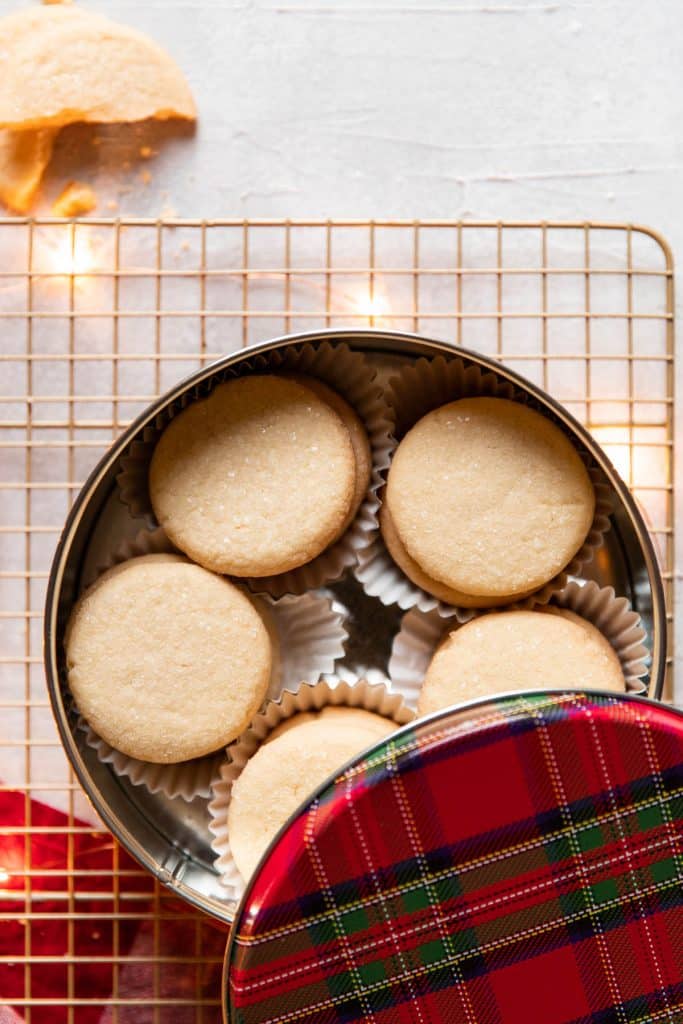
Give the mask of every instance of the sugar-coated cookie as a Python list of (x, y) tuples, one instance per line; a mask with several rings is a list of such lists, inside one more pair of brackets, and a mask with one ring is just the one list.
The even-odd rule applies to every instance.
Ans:
[(370, 483), (372, 466), (372, 456), (369, 438), (361, 420), (346, 400), (329, 386), (319, 379), (302, 375), (290, 375), (290, 379), (294, 379), (308, 388), (334, 409), (341, 419), (349, 433), (354, 452), (356, 464), (356, 482), (351, 510), (342, 528), (342, 533), (350, 524), (367, 492)]
[(290, 816), (309, 795), (332, 774), (361, 751), (377, 742), (376, 731), (358, 726), (354, 729), (339, 724), (334, 718), (318, 717), (284, 731), (274, 739), (258, 748), (233, 784), (228, 814), (228, 825), (231, 851), (239, 872), (246, 881), (251, 875), (268, 845)]
[(0, 98), (0, 126), (20, 130), (58, 127), (76, 122), (115, 123), (174, 117), (195, 120), (196, 109), (189, 87), (182, 73), (169, 54), (146, 35), (81, 6), (62, 4), (32, 5), (13, 12), (0, 20), (0, 36), (2, 40), (3, 76)]
[(378, 739), (389, 734), (399, 728), (393, 720), (361, 708), (339, 705), (327, 705), (319, 710), (300, 712), (281, 722), (269, 733), (264, 742), (270, 742), (286, 732), (312, 721), (321, 720), (332, 722), (342, 727), (372, 732)]
[(282, 673), (283, 669), (280, 639), (278, 631), (276, 615), (272, 605), (265, 596), (258, 596), (250, 593), (245, 588), (240, 591), (246, 596), (255, 609), (267, 631), (270, 642), (271, 654), (271, 665), (269, 687), (271, 691), (282, 682)]
[(349, 707), (342, 705), (329, 705), (322, 708), (320, 714), (324, 721), (330, 721), (337, 725), (354, 729), (358, 729), (371, 731), (379, 738), (386, 736), (395, 731), (398, 727), (397, 723), (391, 719), (379, 714), (357, 707)]
[(319, 717), (317, 712), (307, 712), (299, 712), (283, 720), (269, 732), (263, 741), (264, 744), (270, 743), (286, 733), (310, 722), (316, 721)]
[(315, 558), (341, 534), (352, 512), (357, 486), (357, 464), (349, 431), (335, 409), (298, 381), (270, 374), (233, 379), (217, 387), (208, 398), (191, 404), (171, 421), (159, 440), (152, 459), (149, 482), (151, 500), (157, 518), (175, 545), (196, 561), (214, 571), (232, 575), (262, 577), (289, 571)]
[(455, 590), (428, 576), (407, 552), (396, 531), (387, 502), (380, 507), (379, 520), (381, 532), (386, 546), (393, 560), (411, 581), (446, 604), (464, 607), (489, 607), (497, 603), (510, 603), (521, 599), (526, 595), (516, 595), (499, 600), (491, 596), (474, 596)]
[(426, 414), (403, 438), (396, 450), (388, 476), (385, 499), (395, 532), (406, 552), (424, 574), (453, 591), (494, 600), (520, 597), (541, 587), (567, 566), (586, 538), (594, 516), (595, 494), (589, 475), (572, 442), (549, 419), (519, 403), (495, 398), (467, 398), (444, 405)]
[(547, 610), (502, 612), (481, 616), (454, 630), (439, 646), (428, 668), (418, 702), (418, 714), (423, 715), (469, 700), (510, 691), (567, 688), (625, 691), (625, 681), (619, 658), (607, 639), (589, 622), (563, 610), (553, 609), (550, 615)]
[(79, 599), (71, 615), (66, 634), (68, 683), (80, 713), (107, 743), (136, 759), (160, 763), (173, 763), (198, 757), (226, 745), (246, 727), (266, 695), (273, 661), (270, 636), (253, 603), (232, 583), (178, 556), (159, 554), (133, 558), (104, 573)]

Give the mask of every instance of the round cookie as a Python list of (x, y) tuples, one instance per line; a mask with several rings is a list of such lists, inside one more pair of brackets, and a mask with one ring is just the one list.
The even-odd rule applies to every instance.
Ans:
[(259, 616), (268, 634), (271, 650), (271, 666), (269, 682), (270, 691), (281, 684), (283, 667), (281, 647), (276, 620), (272, 605), (263, 597), (252, 594), (243, 589), (240, 591), (247, 597)]
[(407, 553), (426, 575), (454, 590), (477, 597), (515, 598), (538, 589), (566, 567), (586, 539), (594, 514), (595, 496), (589, 474), (570, 440), (547, 418), (519, 403), (495, 398), (469, 398), (453, 402), (427, 413), (406, 435), (396, 449), (388, 477), (385, 500), (397, 534)]
[(309, 722), (317, 721), (318, 716), (317, 712), (298, 712), (298, 713), (282, 721), (269, 732), (263, 741), (263, 745), (267, 744), (275, 740), (282, 735)]
[(311, 561), (342, 533), (351, 511), (356, 490), (356, 460), (349, 432), (334, 409), (303, 384), (287, 378), (266, 375), (237, 378), (220, 385), (207, 399), (193, 403), (171, 421), (156, 446), (150, 469), (150, 495), (155, 515), (175, 545), (206, 568), (229, 575), (263, 577), (288, 571)]
[(372, 730), (341, 726), (334, 721), (320, 717), (289, 729), (258, 749), (233, 784), (228, 815), (228, 827), (231, 851), (237, 867), (245, 881), (249, 878), (268, 845), (290, 816), (315, 789), (356, 755), (376, 742), (377, 738)]
[(388, 506), (385, 502), (380, 508), (379, 521), (383, 539), (392, 558), (409, 579), (418, 586), (447, 604), (463, 607), (490, 607), (495, 604), (511, 603), (528, 595), (531, 591), (503, 599), (487, 596), (473, 596), (453, 589), (440, 582), (429, 577), (409, 555), (397, 534)]
[(345, 399), (330, 387), (317, 378), (293, 374), (288, 376), (311, 390), (330, 406), (339, 416), (348, 431), (353, 448), (356, 462), (356, 484), (351, 509), (340, 533), (343, 534), (353, 520), (358, 509), (367, 492), (370, 483), (372, 467), (372, 455), (369, 440), (365, 429), (360, 419)]
[(424, 715), (449, 706), (482, 697), (512, 691), (569, 688), (625, 691), (625, 682), (619, 658), (605, 637), (589, 623), (570, 613), (549, 614), (544, 611), (510, 611), (481, 616), (450, 633), (439, 646), (428, 668), (418, 702), (418, 714)]
[(331, 721), (338, 725), (355, 730), (371, 731), (379, 738), (389, 735), (398, 728), (397, 723), (385, 716), (357, 707), (349, 707), (342, 705), (330, 705), (322, 708), (320, 714), (324, 721)]
[(312, 711), (300, 712), (278, 724), (267, 736), (263, 743), (268, 743), (287, 732), (309, 722), (323, 720), (345, 728), (372, 732), (378, 739), (390, 734), (398, 728), (397, 724), (392, 720), (361, 708), (338, 705), (326, 705), (318, 711)]
[(35, 5), (16, 11), (0, 20), (0, 36), (2, 40), (2, 90), (0, 94), (0, 125), (18, 130), (56, 128), (75, 122), (116, 123), (175, 117), (196, 120), (196, 108), (184, 75), (169, 55), (146, 35), (78, 5), (57, 4), (45, 6)]
[(83, 594), (72, 611), (66, 633), (66, 654), (69, 685), (79, 711), (106, 742), (133, 758), (158, 763), (174, 763), (202, 756), (231, 742), (248, 724), (266, 695), (272, 664), (271, 642), (266, 627), (249, 599), (234, 585), (179, 556), (159, 554), (134, 558), (106, 572)]

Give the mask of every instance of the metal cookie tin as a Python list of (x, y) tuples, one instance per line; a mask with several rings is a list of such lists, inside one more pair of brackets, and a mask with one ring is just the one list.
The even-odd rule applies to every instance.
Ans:
[(405, 727), (339, 772), (338, 778), (317, 792), (283, 829), (253, 877), (231, 930), (224, 972), (224, 1011), (230, 1024), (375, 1022), (379, 1024), (472, 1021), (504, 1024), (679, 1020), (683, 1011), (683, 943), (681, 937), (680, 845), (683, 840), (683, 714), (645, 699), (586, 692), (555, 692), (505, 696), (449, 709)]
[[(119, 541), (134, 535), (140, 527), (120, 501), (115, 480), (122, 455), (163, 410), (244, 361), (288, 346), (338, 341), (366, 354), (385, 379), (402, 365), (421, 356), (454, 355), (452, 346), (408, 334), (367, 330), (335, 330), (285, 337), (232, 354), (183, 380), (147, 409), (110, 449), (91, 474), (71, 510), (55, 554), (47, 592), (44, 645), (47, 682), (52, 706), (65, 750), (80, 781), (104, 821), (131, 854), (180, 897), (224, 921), (232, 919), (236, 906), (226, 900), (213, 865), (206, 802), (198, 798), (190, 803), (155, 795), (120, 778), (99, 760), (76, 725), (65, 683), (63, 637), (66, 620), (88, 574)], [(548, 395), (495, 361), (458, 348), (457, 356), (512, 383), (572, 434), (600, 468), (611, 489), (612, 525), (597, 556), (587, 568), (586, 576), (628, 598), (641, 617), (649, 639), (652, 658), (647, 691), (652, 698), (661, 696), (666, 654), (666, 617), (663, 588), (652, 544), (637, 505), (606, 456), (582, 426)], [(357, 673), (375, 669), (386, 672), (392, 639), (398, 629), (402, 612), (369, 597), (349, 572), (331, 587), (336, 600), (347, 608), (350, 637), (343, 666)]]

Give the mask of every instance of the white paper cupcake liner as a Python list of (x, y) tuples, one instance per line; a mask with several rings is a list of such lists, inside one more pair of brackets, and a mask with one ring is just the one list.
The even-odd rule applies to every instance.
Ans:
[[(616, 596), (612, 587), (601, 588), (593, 581), (583, 582), (571, 581), (563, 590), (553, 595), (549, 604), (572, 611), (599, 629), (612, 646), (620, 660), (626, 683), (626, 692), (640, 694), (645, 692), (643, 678), (647, 673), (647, 661), (649, 653), (645, 645), (646, 633), (641, 624), (640, 616), (633, 611), (627, 599)], [(435, 609), (425, 614), (414, 607), (403, 618), (400, 629), (394, 640), (388, 669), (392, 688), (403, 696), (408, 706), (415, 708), (426, 672), (436, 649), (446, 633), (458, 627), (458, 619), (444, 620)]]
[(281, 349), (244, 360), (239, 366), (219, 373), (210, 381), (198, 386), (158, 416), (153, 424), (145, 429), (142, 440), (133, 442), (121, 460), (121, 468), (117, 478), (120, 496), (134, 517), (144, 517), (150, 524), (155, 522), (148, 489), (149, 466), (157, 440), (170, 420), (192, 401), (204, 398), (219, 384), (234, 377), (263, 372), (294, 372), (320, 379), (346, 399), (363, 423), (369, 439), (373, 466), (369, 489), (352, 523), (341, 538), (308, 564), (283, 574), (244, 580), (252, 591), (278, 597), (288, 594), (300, 594), (338, 579), (346, 569), (356, 565), (361, 551), (369, 544), (377, 528), (378, 490), (382, 484), (382, 473), (388, 467), (391, 448), (389, 415), (383, 392), (376, 382), (377, 373), (362, 354), (351, 350), (347, 345), (325, 341), (317, 346), (309, 344)]
[(243, 735), (230, 746), (212, 785), (212, 798), (209, 804), (209, 829), (213, 837), (211, 844), (217, 856), (215, 864), (229, 900), (239, 900), (244, 890), (244, 884), (231, 854), (228, 826), (228, 813), (233, 785), (249, 759), (275, 727), (285, 720), (300, 712), (318, 710), (327, 705), (355, 707), (364, 709), (394, 720), (398, 726), (405, 725), (414, 719), (415, 715), (406, 705), (401, 694), (390, 691), (383, 683), (372, 683), (365, 679), (351, 682), (334, 676), (314, 684), (303, 683), (295, 693), (285, 691), (277, 701), (269, 702), (255, 718)]
[[(324, 595), (309, 593), (300, 597), (288, 596), (278, 600), (265, 596), (256, 599), (262, 602), (266, 613), (267, 624), (277, 635), (279, 651), (276, 670), (273, 675), (266, 699), (271, 700), (279, 696), (284, 688), (296, 689), (303, 679), (317, 680), (322, 676), (333, 672), (337, 661), (344, 656), (347, 633), (344, 625), (345, 613), (341, 606)], [(135, 759), (113, 748), (94, 732), (85, 719), (79, 718), (79, 727), (85, 731), (87, 744), (96, 751), (100, 760), (112, 766), (116, 772), (137, 785), (143, 785), (152, 793), (163, 793), (169, 797), (179, 796), (188, 801), (196, 797), (207, 797), (210, 792), (210, 784), (225, 756), (223, 750), (199, 759), (170, 765), (149, 763)], [(159, 528), (153, 531), (142, 530), (135, 539), (122, 544), (88, 582), (88, 586), (104, 572), (118, 564), (141, 555), (177, 552), (163, 531)]]
[[(393, 444), (389, 456), (389, 462), (401, 436), (427, 412), (458, 398), (488, 396), (513, 400), (536, 407), (527, 394), (491, 371), (482, 371), (477, 365), (467, 365), (458, 357), (450, 359), (439, 356), (431, 360), (420, 358), (390, 380), (387, 399), (392, 418)], [(414, 607), (425, 613), (434, 611), (443, 618), (455, 617), (462, 623), (490, 609), (457, 607), (443, 602), (408, 578), (390, 556), (378, 527), (370, 543), (360, 552), (355, 574), (369, 595), (378, 598), (386, 605), (396, 604), (405, 611)], [(548, 602), (553, 595), (564, 588), (570, 576), (580, 576), (582, 567), (590, 562), (610, 527), (609, 516), (611, 512), (610, 490), (600, 470), (593, 465), (587, 453), (576, 448), (585, 463), (595, 491), (596, 503), (593, 521), (582, 546), (565, 568), (535, 593), (513, 603), (491, 607), (527, 608)]]

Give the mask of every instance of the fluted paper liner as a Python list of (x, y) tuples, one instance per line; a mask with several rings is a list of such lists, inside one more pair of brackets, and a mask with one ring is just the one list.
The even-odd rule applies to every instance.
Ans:
[(254, 593), (266, 593), (277, 598), (287, 594), (300, 594), (338, 579), (346, 569), (356, 565), (361, 551), (369, 544), (377, 529), (378, 491), (382, 483), (382, 473), (388, 466), (391, 448), (389, 415), (382, 390), (376, 381), (377, 373), (361, 353), (354, 352), (345, 344), (335, 344), (326, 341), (317, 346), (307, 344), (285, 348), (247, 358), (236, 367), (217, 372), (215, 377), (184, 394), (178, 401), (158, 415), (153, 425), (146, 427), (141, 440), (133, 442), (122, 458), (117, 481), (121, 498), (134, 517), (144, 517), (150, 525), (155, 523), (148, 487), (149, 466), (157, 440), (170, 420), (193, 401), (203, 399), (220, 383), (251, 373), (294, 372), (320, 379), (346, 399), (363, 423), (369, 439), (372, 458), (372, 471), (370, 485), (353, 521), (341, 538), (306, 565), (279, 575), (244, 580)]
[[(317, 679), (333, 671), (337, 660), (343, 657), (347, 635), (344, 625), (345, 614), (340, 605), (323, 595), (312, 593), (299, 596), (287, 596), (277, 601), (265, 595), (258, 599), (264, 603), (266, 624), (277, 634), (279, 657), (266, 700), (277, 698), (285, 687), (296, 687), (302, 678)], [(136, 785), (143, 785), (152, 793), (163, 793), (169, 797), (179, 796), (188, 801), (196, 797), (207, 797), (210, 792), (210, 783), (225, 755), (223, 750), (201, 758), (176, 764), (158, 764), (137, 760), (112, 747), (93, 731), (85, 719), (79, 717), (79, 727), (86, 732), (86, 742), (97, 752), (99, 759)], [(88, 585), (109, 568), (135, 557), (148, 554), (178, 553), (162, 529), (152, 531), (142, 530), (134, 540), (125, 542), (93, 576)]]
[(392, 691), (383, 683), (372, 683), (366, 679), (351, 681), (336, 676), (314, 684), (302, 683), (296, 692), (284, 692), (278, 700), (269, 702), (254, 719), (244, 734), (229, 747), (211, 787), (212, 798), (209, 804), (209, 829), (213, 837), (211, 844), (217, 856), (215, 866), (226, 889), (226, 898), (238, 901), (243, 893), (245, 884), (235, 865), (230, 848), (228, 825), (228, 813), (233, 785), (248, 761), (272, 730), (283, 721), (300, 712), (318, 710), (327, 705), (358, 707), (394, 720), (398, 727), (412, 721), (416, 715), (406, 705), (401, 695)]
[[(547, 416), (547, 412), (537, 407), (530, 395), (491, 371), (483, 371), (478, 365), (468, 365), (458, 357), (450, 359), (440, 356), (433, 359), (421, 358), (401, 371), (389, 381), (388, 403), (392, 420), (392, 445), (389, 461), (401, 437), (428, 411), (460, 398), (485, 396), (508, 399), (520, 402)], [(361, 550), (355, 574), (369, 595), (378, 598), (386, 605), (396, 604), (405, 611), (414, 607), (425, 613), (434, 611), (443, 618), (456, 617), (459, 622), (464, 622), (491, 609), (452, 606), (442, 601), (410, 580), (390, 556), (378, 526), (372, 540)], [(596, 502), (594, 518), (584, 543), (566, 567), (544, 586), (527, 597), (506, 605), (491, 605), (500, 608), (528, 608), (548, 602), (553, 595), (565, 587), (570, 576), (579, 576), (583, 567), (592, 560), (595, 550), (602, 545), (604, 536), (610, 527), (611, 502), (609, 489), (599, 469), (577, 445), (577, 451), (585, 463), (595, 491)]]
[[(582, 583), (571, 581), (562, 591), (554, 595), (549, 603), (572, 611), (596, 627), (610, 643), (619, 658), (624, 674), (627, 693), (645, 693), (643, 678), (647, 673), (647, 661), (649, 653), (645, 645), (646, 633), (641, 624), (640, 616), (634, 611), (626, 598), (616, 596), (612, 587), (600, 587), (593, 581)], [(444, 620), (435, 609), (425, 614), (414, 607), (403, 618), (400, 629), (394, 640), (388, 669), (392, 688), (404, 697), (409, 707), (416, 707), (423, 680), (436, 649), (445, 635), (458, 627), (457, 619)]]

